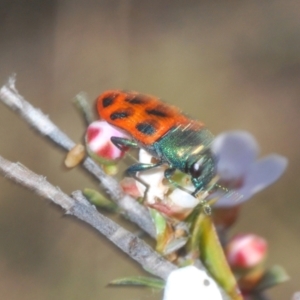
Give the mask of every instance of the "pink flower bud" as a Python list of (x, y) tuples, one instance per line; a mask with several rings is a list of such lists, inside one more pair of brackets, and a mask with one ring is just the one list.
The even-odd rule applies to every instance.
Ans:
[(120, 158), (123, 156), (127, 149), (121, 150), (114, 145), (111, 141), (111, 137), (122, 137), (126, 138), (127, 136), (126, 134), (118, 130), (114, 127), (104, 121), (95, 121), (88, 126), (86, 134), (86, 141), (90, 151), (94, 153), (101, 158), (103, 158), (106, 160), (115, 160)]
[(227, 245), (226, 250), (227, 259), (231, 267), (241, 269), (248, 269), (253, 268), (257, 266), (262, 263), (265, 259), (267, 251), (267, 242), (262, 238), (256, 235), (252, 234), (246, 234), (242, 235), (238, 235), (233, 238)]

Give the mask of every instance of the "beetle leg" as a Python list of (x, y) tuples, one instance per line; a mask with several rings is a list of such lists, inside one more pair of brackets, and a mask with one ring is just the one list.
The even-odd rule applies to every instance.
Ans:
[[(195, 188), (194, 192), (191, 193), (191, 195), (195, 197), (196, 198), (197, 198), (197, 194), (202, 190), (202, 186), (199, 186)], [(203, 203), (204, 205), (204, 201), (203, 199)], [(192, 181), (194, 184), (193, 180)]]
[(137, 172), (144, 171), (154, 168), (155, 168), (162, 165), (163, 164), (160, 160), (159, 162), (150, 164), (144, 163), (140, 163), (134, 164), (131, 166), (125, 171), (127, 176), (133, 177)]
[[(200, 204), (206, 216), (207, 215), (211, 215), (211, 212), (212, 210), (207, 200), (203, 199), (201, 201), (200, 199)], [(204, 188), (202, 186), (198, 186), (192, 194), (195, 198), (197, 198), (197, 194)]]
[(177, 187), (179, 186), (176, 182), (172, 180), (172, 176), (173, 176), (176, 170), (176, 168), (171, 168), (173, 167), (166, 169), (164, 173), (165, 178), (173, 185)]
[(144, 185), (146, 189), (144, 193), (144, 200), (147, 196), (147, 194), (150, 187), (150, 185), (137, 176), (136, 173), (152, 169), (162, 165), (164, 163), (160, 161), (159, 162), (151, 164), (142, 163), (138, 163), (131, 166), (125, 171), (126, 175), (133, 178), (137, 181)]
[(126, 148), (132, 147), (133, 148), (138, 148), (138, 144), (134, 140), (130, 140), (125, 138), (117, 137), (111, 137), (111, 141), (116, 147), (122, 151), (127, 150)]

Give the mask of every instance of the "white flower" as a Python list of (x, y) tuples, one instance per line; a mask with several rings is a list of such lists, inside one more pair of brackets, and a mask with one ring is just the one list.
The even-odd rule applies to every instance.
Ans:
[[(175, 215), (178, 217), (182, 212), (184, 217), (188, 211), (189, 213), (200, 201), (190, 194), (190, 192), (177, 188), (167, 195), (171, 185), (167, 183), (164, 176), (164, 172), (167, 166), (161, 166), (156, 168), (141, 172), (136, 175), (143, 181), (148, 184), (149, 184), (149, 188), (146, 197), (147, 206), (148, 205), (170, 216)], [(139, 162), (148, 164), (152, 163), (153, 157), (148, 153), (145, 150), (141, 149), (139, 153)], [(137, 187), (141, 194), (144, 194), (145, 190), (145, 186), (141, 183), (137, 181), (136, 183)]]
[(185, 191), (178, 188), (177, 188), (169, 195), (168, 196), (169, 198), (172, 202), (173, 203), (179, 207), (189, 209), (194, 208), (199, 202), (200, 201), (189, 193)]
[(278, 179), (282, 174), (286, 168), (287, 164), (287, 159), (284, 157), (276, 154), (272, 154), (258, 160), (256, 160), (259, 150), (259, 148), (253, 136), (244, 131), (231, 131), (218, 135), (212, 143), (212, 151), (217, 159), (217, 174), (220, 178), (219, 183), (233, 192), (232, 193), (228, 193), (219, 199), (215, 205), (219, 207), (233, 206), (241, 203), (247, 200), (256, 193), (267, 187)]
[(200, 270), (193, 266), (188, 266), (183, 268), (178, 269), (170, 273), (165, 288), (163, 300), (221, 300), (222, 297), (217, 285), (205, 272)]
[[(149, 188), (146, 196), (147, 203), (152, 204), (155, 202), (156, 198), (163, 199), (169, 187), (163, 183), (164, 176), (164, 172), (166, 168), (165, 166), (161, 166), (155, 168), (140, 172), (137, 175), (141, 180), (147, 184), (149, 184)], [(143, 149), (140, 149), (139, 154), (139, 162), (147, 164), (151, 164), (153, 159), (151, 155)], [(137, 187), (142, 194), (144, 193), (146, 189), (145, 185), (137, 181)]]

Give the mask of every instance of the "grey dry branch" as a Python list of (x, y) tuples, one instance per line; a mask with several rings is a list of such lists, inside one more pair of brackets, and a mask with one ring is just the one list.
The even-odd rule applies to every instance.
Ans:
[[(155, 251), (142, 240), (133, 234), (121, 227), (116, 223), (102, 215), (95, 208), (92, 212), (89, 207), (90, 205), (83, 204), (74, 206), (70, 209), (69, 213), (88, 223), (95, 228), (126, 253), (133, 259), (142, 265), (145, 270), (161, 278), (166, 280), (171, 271), (177, 269), (177, 267), (165, 259)], [(80, 191), (76, 191), (71, 194), (73, 198), (82, 203), (86, 200)]]
[(19, 163), (13, 163), (0, 156), (0, 172), (8, 179), (23, 186), (36, 193), (40, 196), (51, 201), (60, 206), (65, 210), (67, 214), (72, 215), (90, 225), (106, 237), (124, 252), (128, 254), (133, 259), (139, 263), (143, 268), (162, 279), (166, 279), (170, 272), (178, 268), (162, 257), (143, 241), (111, 220), (99, 213), (94, 206), (89, 203), (80, 191), (73, 192), (73, 199), (62, 192), (59, 188), (55, 187), (47, 181), (45, 177), (36, 174)]
[(35, 193), (44, 198), (50, 200), (56, 204), (60, 205), (64, 210), (68, 211), (72, 206), (74, 201), (69, 197), (63, 193), (61, 191), (59, 188), (55, 187), (48, 182), (44, 176), (38, 175), (33, 172), (20, 163), (13, 163), (7, 160), (0, 156), (0, 171), (4, 176), (4, 177), (9, 179), (16, 183), (21, 185), (31, 190)]
[[(38, 109), (34, 107), (19, 94), (15, 86), (15, 76), (12, 76), (4, 86), (0, 90), (0, 100), (20, 116), (33, 128), (42, 135), (48, 138), (57, 145), (67, 151), (71, 150), (76, 144), (50, 120), (49, 117), (44, 114)], [(106, 175), (102, 169), (91, 159), (88, 156), (81, 165), (99, 181), (111, 198), (125, 213), (128, 219), (139, 226), (143, 230), (153, 237), (155, 237), (155, 230), (150, 216), (148, 210), (134, 199), (124, 193), (115, 179)]]

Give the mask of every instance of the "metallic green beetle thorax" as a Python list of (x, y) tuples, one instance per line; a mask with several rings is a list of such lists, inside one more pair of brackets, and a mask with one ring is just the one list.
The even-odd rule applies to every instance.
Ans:
[(197, 159), (201, 153), (204, 153), (207, 148), (211, 143), (213, 139), (212, 134), (208, 130), (204, 128), (198, 131), (187, 129), (182, 126), (177, 127), (172, 129), (164, 136), (160, 139), (153, 145), (157, 153), (161, 158), (172, 166), (185, 172), (186, 162), (194, 159), (193, 158)]
[(164, 136), (156, 142), (153, 146), (158, 156), (172, 168), (175, 168), (185, 173), (190, 174), (191, 166), (201, 160), (202, 165), (201, 167), (202, 171), (200, 176), (192, 179), (197, 190), (204, 188), (211, 180), (215, 174), (215, 161), (209, 149), (209, 147), (213, 139), (213, 135), (206, 128), (196, 131), (183, 126), (179, 126), (172, 129)]

